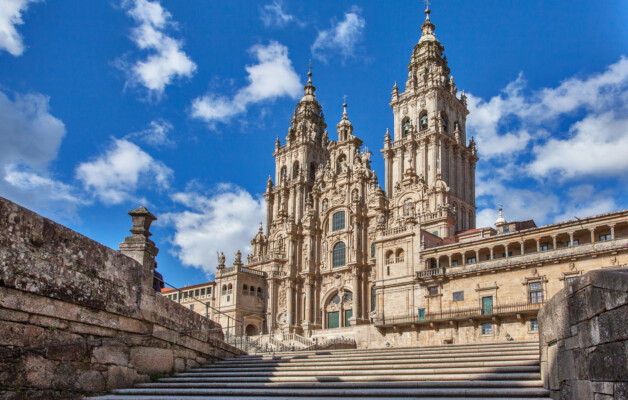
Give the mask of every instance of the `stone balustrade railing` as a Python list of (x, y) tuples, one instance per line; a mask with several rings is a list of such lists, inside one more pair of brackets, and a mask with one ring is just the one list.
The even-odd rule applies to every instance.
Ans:
[(431, 277), (440, 276), (445, 274), (445, 268), (432, 268), (434, 269), (430, 269), (419, 271), (417, 273), (416, 278), (419, 279)]
[(406, 232), (409, 228), (406, 226), (398, 226), (400, 227), (391, 228), (383, 231), (382, 234), (384, 236), (388, 236), (395, 235), (397, 234)]
[(266, 273), (265, 272), (256, 270), (241, 266), (234, 266), (230, 267), (227, 267), (219, 271), (219, 274), (222, 275), (228, 274), (230, 273), (239, 272), (264, 278), (266, 277)]

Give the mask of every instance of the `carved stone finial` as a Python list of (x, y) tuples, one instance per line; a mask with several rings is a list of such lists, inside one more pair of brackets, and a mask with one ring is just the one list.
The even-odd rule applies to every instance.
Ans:
[(153, 221), (158, 219), (148, 211), (144, 206), (141, 206), (136, 209), (128, 212), (132, 219), (133, 228), (129, 231), (135, 236), (141, 236), (147, 238), (153, 235), (148, 231)]

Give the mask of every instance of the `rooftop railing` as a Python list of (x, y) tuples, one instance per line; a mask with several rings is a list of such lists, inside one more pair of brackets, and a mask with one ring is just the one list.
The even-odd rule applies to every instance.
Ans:
[(417, 314), (393, 316), (386, 316), (376, 321), (376, 325), (380, 326), (404, 324), (417, 324), (460, 319), (477, 318), (489, 317), (503, 315), (516, 314), (526, 312), (538, 311), (545, 303), (516, 302), (497, 305), (487, 308), (478, 307), (453, 309), (435, 313), (426, 313), (424, 318)]

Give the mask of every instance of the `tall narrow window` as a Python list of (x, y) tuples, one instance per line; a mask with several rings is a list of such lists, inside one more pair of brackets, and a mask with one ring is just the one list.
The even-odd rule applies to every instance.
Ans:
[(340, 211), (336, 213), (335, 213), (332, 218), (332, 231), (336, 231), (341, 230), (345, 228), (345, 213), (344, 211)]
[(418, 320), (420, 321), (424, 321), (426, 318), (425, 312), (425, 308), (419, 308), (418, 311)]
[(371, 258), (374, 258), (375, 256), (375, 243), (372, 243), (371, 246)]
[(345, 251), (345, 246), (344, 242), (339, 242), (334, 246), (333, 251), (333, 267), (337, 267), (344, 266), (346, 262)]
[(376, 291), (375, 287), (372, 287), (371, 290), (371, 312), (376, 310)]
[(428, 128), (428, 119), (427, 112), (425, 111), (423, 111), (420, 116), (420, 129), (421, 131), (429, 129)]
[(529, 289), (530, 303), (536, 304), (537, 303), (543, 303), (543, 297), (542, 286), (541, 282), (533, 282), (529, 284)]
[(410, 127), (411, 124), (409, 118), (405, 118), (402, 124), (402, 137), (406, 137), (407, 133), (408, 134)]

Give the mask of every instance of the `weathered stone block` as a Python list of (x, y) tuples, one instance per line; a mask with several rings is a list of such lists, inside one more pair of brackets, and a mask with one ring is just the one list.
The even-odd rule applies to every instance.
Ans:
[(138, 374), (136, 370), (127, 367), (119, 366), (110, 366), (106, 374), (106, 388), (111, 389), (127, 387), (131, 387), (136, 383), (149, 381), (151, 379), (146, 375), (142, 375)]
[(102, 346), (94, 348), (92, 352), (92, 362), (96, 363), (105, 364), (111, 364), (123, 366), (127, 366), (129, 363), (129, 349), (125, 346), (121, 344), (111, 343), (107, 343)]
[(172, 349), (163, 349), (147, 347), (135, 347), (130, 350), (130, 363), (135, 366), (140, 373), (163, 373), (170, 372), (174, 367), (174, 357)]
[(624, 343), (619, 342), (615, 342), (597, 346), (593, 348), (589, 349), (588, 360), (589, 379), (597, 381), (608, 381), (619, 382), (628, 381), (628, 372), (625, 348)]
[(104, 377), (101, 373), (97, 371), (91, 370), (78, 375), (75, 386), (76, 390), (84, 392), (89, 392), (96, 393), (104, 391), (106, 387), (106, 381)]
[(598, 327), (600, 344), (601, 343), (623, 340), (628, 340), (628, 304), (623, 306), (601, 314), (598, 319)]

